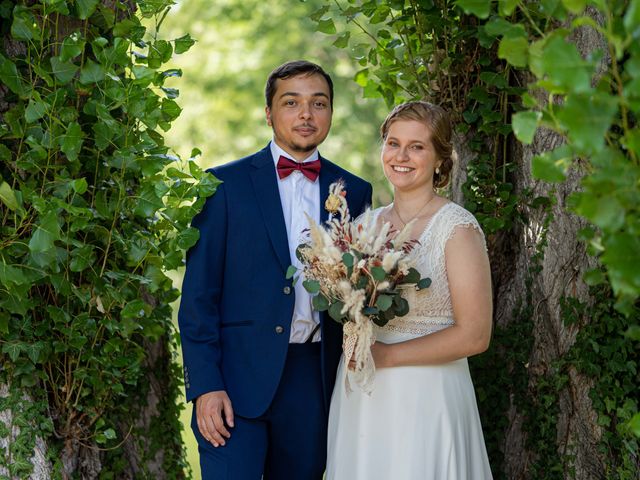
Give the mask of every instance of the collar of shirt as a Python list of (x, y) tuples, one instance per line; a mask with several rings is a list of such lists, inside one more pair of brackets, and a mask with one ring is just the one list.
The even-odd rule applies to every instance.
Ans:
[[(274, 163), (276, 166), (280, 156), (282, 155), (294, 161), (298, 161), (294, 157), (279, 146), (275, 141), (275, 139), (273, 139), (270, 144), (270, 147)], [(316, 160), (319, 158), (319, 153), (317, 147), (308, 157), (304, 159), (302, 163), (304, 163)]]

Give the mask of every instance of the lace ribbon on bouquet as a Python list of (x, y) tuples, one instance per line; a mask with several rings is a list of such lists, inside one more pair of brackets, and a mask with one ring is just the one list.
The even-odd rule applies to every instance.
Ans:
[[(375, 374), (375, 365), (370, 346), (376, 341), (371, 320), (361, 312), (365, 299), (365, 294), (363, 290), (351, 291), (350, 300), (345, 305), (342, 311), (349, 314), (349, 320), (343, 326), (343, 348), (345, 365), (344, 372), (345, 387), (347, 394), (351, 393), (350, 377), (367, 395), (372, 393)], [(355, 370), (350, 370), (349, 361), (353, 358), (355, 362)], [(343, 288), (351, 288), (345, 284)]]

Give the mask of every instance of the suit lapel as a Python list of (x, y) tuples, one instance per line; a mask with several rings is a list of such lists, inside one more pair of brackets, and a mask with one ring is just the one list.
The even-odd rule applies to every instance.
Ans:
[(334, 164), (322, 157), (322, 165), (319, 177), (320, 187), (320, 206), (319, 204), (320, 212), (320, 223), (323, 224), (329, 219), (329, 212), (324, 207), (324, 206), (329, 194), (329, 185), (339, 179), (339, 173)]
[(275, 252), (282, 266), (283, 270), (287, 269), (291, 262), (289, 253), (287, 233), (282, 210), (282, 206), (280, 198), (274, 164), (269, 147), (267, 147), (257, 154), (252, 163), (253, 169), (250, 173), (251, 178), (258, 203), (266, 229)]

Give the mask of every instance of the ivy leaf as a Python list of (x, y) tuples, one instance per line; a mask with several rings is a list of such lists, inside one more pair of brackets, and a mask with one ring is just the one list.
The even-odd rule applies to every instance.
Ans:
[(22, 349), (22, 343), (18, 342), (5, 342), (2, 348), (2, 352), (9, 355), (10, 359), (15, 362), (19, 359), (20, 353)]
[(40, 99), (39, 96), (34, 96), (29, 102), (27, 107), (25, 111), (25, 119), (28, 123), (32, 123), (38, 120), (44, 116), (48, 109), (49, 105)]
[(67, 37), (63, 40), (61, 48), (59, 57), (61, 62), (67, 62), (75, 58), (81, 54), (85, 46), (85, 42), (83, 38), (77, 32)]
[(51, 211), (42, 218), (38, 224), (35, 232), (32, 236), (29, 242), (29, 248), (32, 253), (43, 253), (49, 251), (55, 247), (54, 242), (60, 239), (60, 227), (58, 223), (58, 218), (55, 212)]
[(183, 36), (174, 40), (175, 44), (175, 54), (181, 54), (186, 52), (195, 44), (195, 40), (190, 37), (189, 33)]
[(11, 34), (16, 40), (27, 41), (31, 40), (39, 35), (40, 32), (34, 16), (31, 12), (29, 8), (22, 5), (18, 5), (14, 8), (13, 15), (13, 21), (11, 27)]
[(317, 26), (316, 25), (316, 30), (326, 34), (335, 34), (337, 30), (336, 29), (335, 25), (332, 19), (325, 19), (323, 20), (319, 20)]
[(512, 125), (514, 134), (518, 140), (526, 144), (531, 144), (532, 141), (537, 128), (538, 122), (542, 116), (541, 112), (533, 111), (527, 111), (525, 112), (521, 112), (515, 113), (512, 117)]
[(562, 0), (563, 6), (570, 12), (577, 15), (583, 12), (585, 8), (586, 4), (586, 0)]
[(22, 84), (20, 75), (19, 75), (15, 64), (0, 53), (0, 81), (10, 89), (14, 93), (22, 97), (24, 93), (24, 88)]
[(15, 193), (11, 187), (8, 183), (4, 181), (0, 181), (0, 201), (6, 205), (10, 210), (15, 211), (19, 208), (20, 205), (17, 198)]
[(498, 54), (499, 58), (504, 59), (513, 66), (522, 68), (526, 67), (528, 62), (529, 44), (527, 38), (522, 36), (509, 36), (507, 37), (503, 37), (499, 45)]
[(466, 14), (470, 14), (474, 15), (479, 18), (484, 19), (488, 17), (490, 13), (491, 9), (491, 2), (484, 0), (456, 0), (456, 5), (463, 9)]
[(63, 62), (60, 57), (50, 57), (50, 63), (52, 68), (52, 72), (56, 78), (61, 84), (65, 84), (71, 81), (75, 76), (79, 69), (79, 67), (74, 64), (70, 62)]
[(80, 76), (80, 83), (85, 84), (96, 83), (104, 80), (105, 76), (105, 70), (103, 66), (94, 62), (90, 60), (87, 60), (81, 71)]
[(190, 248), (196, 244), (200, 237), (200, 231), (196, 228), (190, 227), (183, 230), (178, 234), (177, 239), (177, 243), (179, 248), (186, 250)]
[(10, 315), (6, 312), (0, 312), (0, 333), (7, 335), (9, 334), (9, 329)]
[(82, 20), (86, 20), (95, 10), (100, 0), (76, 0), (77, 11), (78, 17)]
[(518, 3), (518, 0), (499, 0), (499, 11), (501, 16), (510, 16), (515, 9)]
[(61, 141), (61, 150), (71, 162), (75, 162), (82, 147), (83, 139), (84, 135), (78, 122), (73, 122), (69, 124), (66, 132)]

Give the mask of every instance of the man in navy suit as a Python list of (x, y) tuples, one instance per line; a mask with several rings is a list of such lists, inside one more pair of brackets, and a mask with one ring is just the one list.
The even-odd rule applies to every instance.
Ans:
[(341, 349), (342, 334), (340, 326), (311, 309), (311, 297), (298, 282), (285, 278), (289, 264), (300, 265), (294, 253), (308, 226), (305, 211), (319, 224), (329, 218), (324, 206), (330, 184), (339, 179), (345, 180), (348, 205), (353, 216), (360, 214), (371, 201), (371, 185), (320, 156), (317, 148), (330, 131), (333, 102), (333, 86), (330, 76), (320, 66), (304, 61), (291, 61), (275, 69), (268, 78), (266, 88), (266, 118), (273, 131), (273, 139), (262, 151), (211, 170), (223, 182), (192, 223), (201, 231), (198, 243), (188, 252), (179, 319), (185, 369), (186, 397), (195, 404), (192, 425), (199, 447), (203, 480), (321, 480), (325, 468), (328, 409)]

